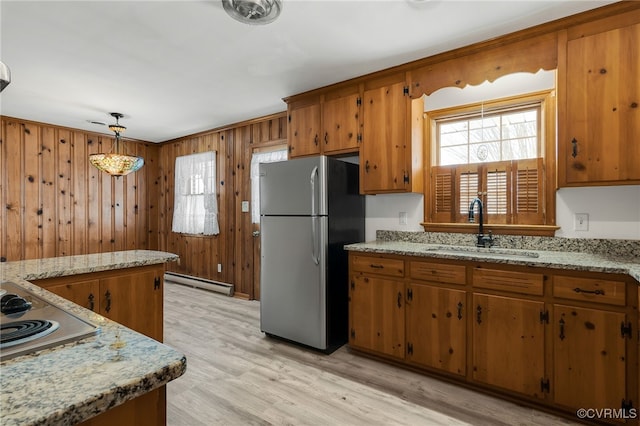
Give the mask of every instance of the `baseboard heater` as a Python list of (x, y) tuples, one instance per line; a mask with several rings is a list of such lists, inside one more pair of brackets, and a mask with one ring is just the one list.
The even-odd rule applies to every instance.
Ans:
[(165, 272), (164, 277), (165, 282), (174, 283), (203, 289), (221, 293), (229, 296), (233, 296), (233, 284), (223, 283), (207, 279), (181, 274), (170, 272)]

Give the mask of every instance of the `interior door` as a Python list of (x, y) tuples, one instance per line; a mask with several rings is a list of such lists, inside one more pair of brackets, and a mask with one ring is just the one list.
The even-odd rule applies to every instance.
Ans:
[[(260, 222), (254, 223), (253, 212), (251, 220), (247, 219), (242, 221), (242, 234), (246, 237), (241, 240), (242, 247), (240, 249), (244, 255), (243, 260), (243, 268), (249, 269), (242, 276), (243, 280), (249, 280), (252, 284), (252, 288), (251, 299), (260, 300), (261, 289), (260, 280), (261, 251), (260, 234)], [(259, 171), (254, 169), (254, 159), (259, 164), (287, 160), (287, 149), (286, 145), (277, 145), (264, 148), (256, 148), (252, 151), (251, 166), (251, 171), (246, 176), (248, 184), (245, 188), (247, 196), (251, 193), (250, 212), (255, 208), (259, 211), (260, 207), (254, 196), (254, 192), (260, 195), (260, 186)], [(251, 234), (251, 238), (247, 237)]]

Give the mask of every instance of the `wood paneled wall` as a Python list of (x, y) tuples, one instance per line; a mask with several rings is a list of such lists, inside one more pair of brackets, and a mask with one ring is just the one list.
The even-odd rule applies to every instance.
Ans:
[[(254, 277), (254, 240), (250, 213), (241, 211), (241, 201), (251, 199), (250, 176), (251, 155), (254, 149), (279, 143), (286, 144), (286, 112), (229, 127), (167, 142), (160, 147), (161, 191), (160, 195), (161, 213), (160, 249), (178, 254), (181, 263), (168, 265), (169, 270), (194, 276), (234, 284), (235, 296), (252, 299), (259, 297), (258, 279)], [(179, 234), (171, 232), (174, 206), (174, 170), (176, 157), (212, 150), (217, 152), (217, 191), (220, 234), (215, 236), (203, 236)], [(218, 273), (218, 263), (222, 268)]]
[(19, 260), (134, 249), (157, 249), (159, 241), (159, 213), (158, 202), (160, 187), (160, 177), (158, 164), (159, 146), (148, 143), (126, 141), (125, 145), (128, 151), (144, 157), (145, 165), (140, 171), (125, 177), (115, 178), (102, 173), (89, 163), (88, 154), (109, 151), (115, 139), (110, 136), (12, 118), (2, 117), (0, 143), (0, 257), (5, 261)]

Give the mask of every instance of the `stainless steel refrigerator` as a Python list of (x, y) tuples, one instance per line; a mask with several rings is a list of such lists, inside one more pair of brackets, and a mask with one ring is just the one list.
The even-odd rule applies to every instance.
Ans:
[(261, 293), (260, 298), (261, 330), (268, 334), (330, 353), (348, 341), (348, 257), (343, 245), (364, 240), (365, 199), (359, 194), (358, 165), (323, 156), (318, 156), (260, 165), (261, 259)]

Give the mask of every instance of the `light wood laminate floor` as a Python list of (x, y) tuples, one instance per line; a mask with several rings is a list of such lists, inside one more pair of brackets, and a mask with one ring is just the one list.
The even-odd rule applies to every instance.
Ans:
[(354, 354), (345, 345), (329, 356), (264, 336), (259, 327), (259, 302), (236, 299), (215, 293), (174, 284), (167, 284), (165, 288), (165, 343), (185, 353), (187, 357), (187, 373), (167, 385), (167, 425), (172, 426), (224, 425), (332, 425), (539, 425), (574, 424), (563, 419), (526, 407), (514, 404), (420, 374)]

